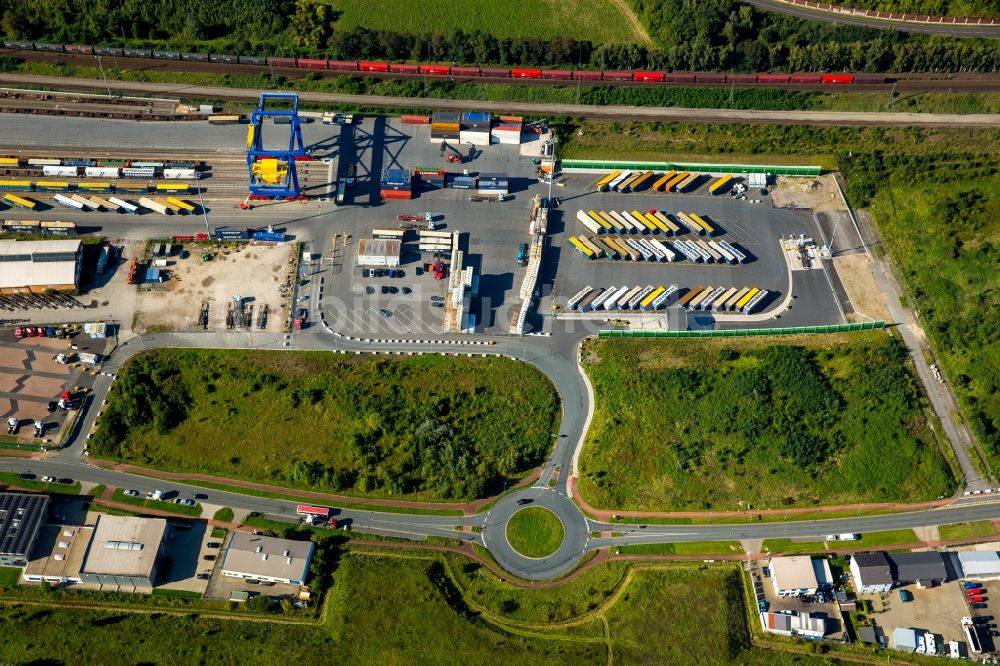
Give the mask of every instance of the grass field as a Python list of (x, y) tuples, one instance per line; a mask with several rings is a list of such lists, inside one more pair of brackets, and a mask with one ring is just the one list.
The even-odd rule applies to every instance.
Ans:
[(10, 567), (2, 566), (0, 569), (0, 588), (5, 587), (9, 587), (17, 584), (20, 579), (22, 573), (22, 569), (18, 567)]
[(669, 340), (658, 341), (600, 340), (587, 343), (583, 362), (596, 390), (596, 412), (581, 459), (581, 493), (594, 506), (646, 510), (773, 508), (868, 501), (904, 501), (930, 499), (953, 492), (954, 480), (930, 428), (901, 343), (889, 333), (785, 337), (780, 345), (768, 339)]
[(997, 529), (993, 521), (985, 520), (973, 522), (961, 523), (949, 525), (943, 525), (939, 527), (939, 536), (941, 540), (949, 540), (980, 537), (991, 537), (997, 535)]
[(0, 485), (7, 486), (13, 486), (25, 490), (61, 494), (66, 494), (79, 495), (81, 488), (80, 482), (75, 482), (71, 484), (47, 483), (40, 481), (41, 475), (34, 480), (22, 480), (17, 473), (5, 472), (0, 472)]
[(816, 553), (826, 552), (825, 541), (797, 541), (787, 538), (774, 538), (772, 539), (765, 539), (762, 543), (762, 552), (782, 553), (788, 555)]
[(571, 2), (558, 2), (554, 0), (528, 0), (512, 5), (501, 5), (485, 0), (465, 0), (459, 5), (441, 0), (387, 0), (378, 4), (360, 0), (343, 0), (335, 4), (340, 15), (335, 25), (338, 30), (347, 30), (358, 26), (373, 30), (385, 30), (408, 34), (437, 33), (448, 34), (454, 30), (487, 32), (498, 38), (535, 38), (568, 37), (600, 43), (623, 43), (644, 42), (615, 3), (596, 0), (575, 0)]
[(174, 503), (172, 500), (168, 501), (150, 500), (142, 497), (132, 497), (124, 496), (124, 489), (116, 489), (112, 496), (112, 501), (133, 505), (144, 508), (175, 513), (195, 517), (201, 516), (202, 510), (201, 505), (196, 503), (195, 506), (184, 506)]
[(703, 555), (742, 554), (743, 550), (738, 542), (718, 541), (720, 542), (708, 541), (704, 542), (683, 542), (652, 544), (640, 544), (617, 547), (616, 550), (624, 554), (673, 555)]
[(564, 528), (561, 521), (554, 513), (547, 509), (539, 507), (530, 507), (516, 512), (506, 526), (506, 538), (513, 549), (525, 557), (538, 558), (547, 557), (556, 551), (562, 543), (564, 536)]
[(435, 356), (345, 359), (317, 352), (258, 352), (169, 350), (133, 357), (120, 373), (91, 444), (91, 455), (172, 471), (203, 473), (312, 490), (417, 499), (469, 499), (486, 495), (541, 462), (549, 449), (559, 416), (558, 396), (548, 379), (532, 367), (509, 359), (461, 359)]

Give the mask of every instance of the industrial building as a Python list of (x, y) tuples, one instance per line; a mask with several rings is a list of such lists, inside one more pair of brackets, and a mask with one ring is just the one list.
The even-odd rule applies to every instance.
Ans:
[(94, 533), (93, 526), (73, 526), (43, 525), (40, 531), (35, 552), (25, 568), (23, 578), (30, 582), (47, 582), (57, 584), (81, 582), (80, 572), (86, 552)]
[(400, 266), (401, 242), (397, 240), (374, 238), (376, 239), (361, 239), (358, 244), (358, 254), (357, 265), (364, 267), (396, 267)]
[(82, 264), (82, 243), (78, 240), (50, 240), (28, 241), (0, 240), (0, 290), (25, 290), (40, 292), (48, 290), (64, 291), (78, 289)]
[(828, 561), (823, 558), (814, 558), (807, 556), (793, 556), (789, 557), (775, 557), (770, 560), (769, 567), (776, 596), (791, 596), (814, 595), (821, 589), (832, 586), (832, 576)]
[(315, 544), (309, 541), (297, 541), (261, 535), (238, 532), (233, 535), (226, 550), (221, 567), (223, 575), (243, 579), (286, 583), (300, 585), (305, 581)]
[(894, 582), (890, 562), (885, 552), (870, 552), (868, 553), (857, 553), (851, 557), (850, 566), (851, 573), (855, 584), (855, 588), (858, 593), (865, 593), (888, 592), (892, 587)]
[(889, 556), (894, 581), (901, 584), (914, 583), (921, 588), (934, 586), (952, 579), (956, 577), (949, 572), (942, 553), (934, 551), (923, 551), (910, 553), (894, 553)]
[(798, 636), (811, 639), (822, 639), (826, 632), (826, 619), (822, 617), (814, 617), (810, 615), (800, 614), (794, 611), (786, 611), (782, 612), (764, 612), (760, 614), (764, 630), (771, 633), (787, 636)]
[(48, 513), (49, 496), (15, 493), (0, 493), (0, 566), (14, 566), (18, 567), (26, 565), (37, 538), (38, 532)]
[(122, 588), (152, 587), (156, 579), (157, 558), (163, 547), (167, 524), (165, 519), (100, 515), (98, 519), (81, 568), (80, 577), (82, 582)]
[(993, 551), (961, 551), (956, 553), (958, 562), (961, 569), (960, 578), (972, 578), (980, 580), (991, 580), (1000, 579), (1000, 553)]

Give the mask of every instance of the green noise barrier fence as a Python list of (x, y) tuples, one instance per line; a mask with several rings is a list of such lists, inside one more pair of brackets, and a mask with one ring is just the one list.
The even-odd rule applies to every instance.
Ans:
[(695, 172), (729, 173), (736, 174), (763, 173), (791, 176), (820, 176), (822, 167), (816, 166), (756, 165), (736, 164), (721, 164), (665, 162), (640, 162), (601, 160), (563, 159), (561, 165), (563, 170), (571, 169), (616, 170), (632, 170), (655, 171), (680, 170)]
[(834, 333), (863, 331), (881, 329), (885, 328), (886, 321), (867, 322), (835, 325), (775, 328), (741, 329), (701, 331), (641, 331), (619, 330), (599, 330), (599, 337), (630, 338), (691, 338), (734, 337)]

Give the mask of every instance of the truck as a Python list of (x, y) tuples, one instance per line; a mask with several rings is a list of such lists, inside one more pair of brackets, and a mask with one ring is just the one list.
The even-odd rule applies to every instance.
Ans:
[(403, 214), (397, 215), (397, 222), (425, 223), (427, 229), (432, 230), (436, 229), (436, 225), (434, 221), (434, 214), (430, 212), (424, 212), (426, 213), (414, 214)]
[(526, 266), (528, 258), (528, 243), (521, 243), (518, 250), (517, 254), (516, 259), (518, 266)]
[(325, 125), (352, 125), (354, 122), (354, 118), (353, 114), (347, 114), (332, 112), (327, 112), (323, 114), (322, 123)]
[(506, 195), (499, 193), (495, 195), (484, 195), (480, 194), (472, 195), (469, 198), (470, 202), (502, 202), (506, 200)]

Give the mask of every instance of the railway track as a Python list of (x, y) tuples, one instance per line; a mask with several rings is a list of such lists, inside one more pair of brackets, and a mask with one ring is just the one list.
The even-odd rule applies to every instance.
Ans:
[[(666, 87), (729, 88), (733, 87), (772, 88), (805, 91), (837, 92), (840, 88), (826, 84), (710, 83), (705, 82), (691, 83), (684, 82), (652, 83), (633, 81), (556, 81), (552, 80), (500, 78), (481, 76), (453, 76), (443, 77), (418, 74), (334, 71), (260, 65), (252, 65), (110, 56), (102, 56), (102, 62), (116, 69), (121, 68), (133, 71), (209, 73), (243, 75), (267, 74), (284, 77), (290, 80), (301, 79), (308, 75), (325, 79), (334, 79), (345, 75), (370, 77), (387, 80), (448, 81), (458, 83), (552, 87), (557, 86), (574, 88), (578, 85), (589, 86), (661, 88)], [(849, 91), (865, 91), (950, 92), (954, 91), (975, 92), (1000, 91), (1000, 74), (961, 73), (955, 74), (927, 73), (891, 75), (892, 80), (884, 84), (869, 84), (855, 83), (842, 89)], [(94, 67), (97, 58), (91, 55), (6, 49), (0, 48), (0, 55), (8, 55), (28, 61)]]

